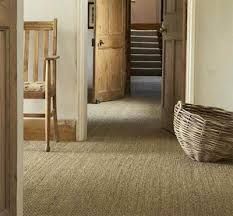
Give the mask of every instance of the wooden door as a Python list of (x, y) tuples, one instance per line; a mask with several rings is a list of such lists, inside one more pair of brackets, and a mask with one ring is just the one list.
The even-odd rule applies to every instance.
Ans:
[(173, 118), (174, 106), (178, 100), (185, 101), (185, 87), (186, 65), (186, 17), (187, 5), (186, 0), (164, 0), (163, 5), (163, 14), (164, 14), (162, 31), (163, 33), (163, 72), (162, 105), (162, 127), (172, 132), (173, 132)]
[(127, 0), (96, 0), (96, 14), (95, 37), (95, 55), (94, 78), (94, 96), (95, 100), (100, 102), (114, 100), (123, 97), (125, 93), (126, 71), (126, 8)]
[(16, 0), (0, 0), (0, 216), (16, 216), (17, 176), (17, 107), (17, 82), (16, 84), (17, 72), (16, 33), (16, 23), (17, 19), (16, 14)]

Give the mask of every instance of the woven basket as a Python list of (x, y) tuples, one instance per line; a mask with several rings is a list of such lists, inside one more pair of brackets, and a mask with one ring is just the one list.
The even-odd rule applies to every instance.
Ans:
[(226, 110), (211, 107), (207, 107), (196, 105), (186, 104), (182, 104), (182, 102), (177, 102), (179, 103), (175, 106), (174, 115), (174, 130), (180, 144), (183, 149), (188, 156), (192, 159), (201, 162), (216, 162), (222, 160), (229, 159), (233, 159), (233, 113), (225, 111)]

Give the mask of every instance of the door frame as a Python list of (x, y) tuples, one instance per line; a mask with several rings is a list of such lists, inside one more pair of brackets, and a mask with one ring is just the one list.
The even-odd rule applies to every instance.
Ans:
[[(126, 63), (127, 67), (126, 86), (126, 93), (129, 93), (130, 95), (131, 88), (130, 90), (131, 80), (130, 62), (131, 58), (131, 30), (133, 25), (131, 22), (131, 16), (132, 12), (131, 7), (132, 3), (136, 3), (131, 0), (127, 0), (127, 17), (126, 22), (127, 20), (126, 31), (127, 44), (126, 51)], [(160, 25), (158, 24), (161, 24), (163, 20), (163, 5), (164, 0), (160, 0), (160, 19), (160, 23), (155, 23), (155, 26), (154, 24), (148, 23), (149, 25), (144, 25), (140, 26), (141, 29), (142, 30), (147, 29), (149, 27), (155, 28), (158, 30), (160, 29)], [(162, 41), (160, 42), (160, 46), (162, 46)], [(162, 91), (162, 86), (161, 89)], [(140, 25), (140, 23), (138, 24)], [(162, 37), (160, 38), (162, 39)]]
[[(84, 39), (78, 43), (77, 51), (78, 49), (78, 63), (80, 63), (77, 73), (78, 82), (77, 85), (78, 98), (77, 102), (78, 114), (78, 120), (77, 135), (78, 141), (83, 141), (87, 139), (87, 90), (88, 86), (87, 81), (87, 54), (86, 56), (87, 50), (87, 40), (86, 42), (87, 34), (87, 24), (88, 12), (87, 8), (88, 2), (85, 0), (81, 0), (78, 6), (78, 27), (81, 29), (78, 32), (78, 38)], [(197, 14), (196, 9), (196, 0), (187, 0), (187, 47), (186, 60), (187, 58), (186, 65), (186, 90), (185, 88), (186, 96), (186, 102), (193, 103), (195, 102), (194, 88), (195, 74), (194, 75), (195, 69), (195, 22)]]
[(81, 1), (77, 1), (77, 52), (77, 91), (76, 108), (76, 112), (77, 116), (76, 117), (77, 121), (76, 136), (77, 141), (85, 141), (87, 138), (87, 113), (88, 93), (87, 64), (87, 53), (88, 45), (87, 41), (88, 29), (88, 1), (84, 0), (79, 0)]
[[(9, 146), (11, 149), (9, 156), (10, 160), (8, 164), (10, 170), (9, 177), (8, 188), (11, 183), (15, 185), (9, 189), (11, 194), (8, 194), (9, 208), (9, 216), (23, 216), (23, 63), (22, 59), (23, 53), (23, 24), (24, 20), (23, 7), (23, 0), (16, 0), (12, 6), (16, 11), (14, 15), (14, 20), (16, 20), (16, 29), (11, 31), (16, 31), (16, 36), (14, 39), (15, 43), (13, 43), (11, 48), (14, 52), (9, 54), (11, 58), (15, 58), (15, 64), (12, 66), (14, 70), (11, 69), (7, 77), (7, 92), (8, 98), (6, 98), (7, 107), (10, 114), (7, 124), (7, 135), (6, 137), (9, 142)], [(18, 54), (16, 56), (12, 55), (15, 52)], [(14, 34), (11, 35), (14, 37)]]
[(196, 17), (198, 16), (197, 11), (197, 5), (196, 0), (187, 0), (187, 36), (186, 55), (186, 102), (189, 103), (195, 103), (195, 60), (196, 30)]
[(24, 36), (24, 0), (17, 0), (17, 216), (23, 216), (23, 153), (24, 149), (23, 145), (24, 141), (23, 134), (24, 126), (23, 128), (24, 123), (23, 118), (23, 91), (24, 87), (23, 74), (23, 62), (22, 58), (23, 54), (23, 43), (22, 43)]

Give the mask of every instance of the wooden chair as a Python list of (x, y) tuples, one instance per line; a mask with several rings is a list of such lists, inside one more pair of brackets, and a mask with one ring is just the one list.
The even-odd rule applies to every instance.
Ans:
[[(54, 120), (54, 129), (55, 141), (58, 141), (59, 137), (58, 132), (57, 111), (56, 86), (57, 60), (60, 56), (57, 56), (57, 18), (52, 21), (40, 22), (34, 22), (28, 21), (24, 23), (25, 36), (24, 47), (24, 99), (45, 99), (45, 113), (41, 114), (29, 113), (25, 113), (23, 117), (36, 118), (45, 118), (45, 128), (46, 150), (48, 152), (50, 152), (50, 136), (51, 116)], [(51, 99), (52, 101), (52, 107), (51, 104)]]

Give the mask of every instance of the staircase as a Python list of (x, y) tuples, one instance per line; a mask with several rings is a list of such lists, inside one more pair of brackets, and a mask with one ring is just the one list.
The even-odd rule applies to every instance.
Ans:
[(159, 36), (159, 32), (156, 30), (136, 30), (132, 29), (131, 32), (131, 51), (130, 68), (130, 72), (131, 76), (162, 76), (162, 57), (161, 40)]

